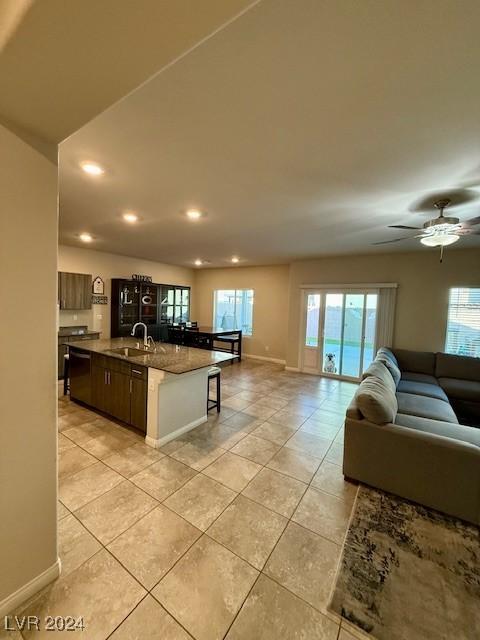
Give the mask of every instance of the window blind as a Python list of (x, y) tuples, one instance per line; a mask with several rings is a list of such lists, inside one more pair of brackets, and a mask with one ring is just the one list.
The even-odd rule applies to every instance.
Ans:
[(480, 288), (450, 288), (447, 330), (445, 352), (453, 354), (480, 357)]

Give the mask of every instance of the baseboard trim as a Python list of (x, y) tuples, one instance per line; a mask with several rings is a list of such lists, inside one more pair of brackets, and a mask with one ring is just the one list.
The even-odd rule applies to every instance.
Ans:
[(296, 367), (286, 366), (285, 369), (286, 371), (293, 372), (299, 372), (301, 371), (300, 368)]
[(252, 359), (256, 360), (269, 362), (277, 364), (283, 365), (287, 364), (285, 360), (276, 358), (257, 355), (252, 354), (248, 354), (242, 353), (242, 357), (244, 357), (248, 359)]
[(154, 448), (159, 448), (164, 445), (178, 437), (188, 432), (198, 426), (206, 422), (207, 422), (208, 417), (205, 413), (205, 415), (198, 419), (193, 421), (182, 427), (161, 438), (157, 439), (151, 437), (146, 435), (145, 439), (145, 443), (150, 446)]
[(61, 570), (61, 562), (59, 557), (56, 562), (29, 582), (0, 602), (0, 617), (2, 618), (18, 610), (20, 606), (39, 591), (59, 577)]

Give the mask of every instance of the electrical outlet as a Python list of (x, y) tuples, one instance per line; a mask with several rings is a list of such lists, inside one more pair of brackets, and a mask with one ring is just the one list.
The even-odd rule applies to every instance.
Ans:
[(266, 345), (265, 347), (265, 351), (268, 352), (269, 350), (269, 345)]
[(103, 315), (101, 314), (97, 314), (97, 316), (96, 316), (98, 320), (102, 320), (103, 319)]
[(78, 317), (75, 313), (73, 316), (73, 320), (75, 321), (79, 318)]

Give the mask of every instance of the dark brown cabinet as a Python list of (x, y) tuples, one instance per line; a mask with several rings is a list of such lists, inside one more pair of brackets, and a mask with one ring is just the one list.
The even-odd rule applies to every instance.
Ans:
[[(92, 367), (92, 373), (91, 377), (92, 381), (92, 400), (91, 405), (100, 411), (108, 413), (107, 390), (107, 369), (104, 367), (98, 366), (94, 364)], [(72, 399), (77, 399), (71, 395)]]
[[(83, 353), (76, 348), (70, 348), (70, 361), (71, 399), (83, 402), (104, 413), (109, 415), (146, 433), (147, 389), (147, 369), (115, 358), (95, 353), (89, 353), (88, 375), (85, 365), (81, 371), (79, 363), (82, 359)], [(83, 379), (82, 386), (78, 382), (72, 386), (72, 379)], [(87, 377), (90, 391), (87, 395), (83, 390), (87, 384)]]
[(152, 336), (154, 340), (167, 340), (167, 326), (175, 322), (188, 322), (190, 318), (190, 288), (182, 286), (148, 283), (122, 279), (112, 279), (111, 330), (111, 337), (124, 337), (130, 335), (133, 325), (137, 322), (144, 322), (148, 328), (148, 334)]
[(130, 416), (131, 401), (130, 394), (130, 376), (114, 371), (108, 370), (107, 396), (108, 406), (108, 413), (119, 420), (127, 423), (131, 423)]
[(146, 381), (135, 377), (132, 375), (130, 382), (131, 388), (131, 405), (130, 424), (140, 430), (146, 431), (146, 408), (147, 386)]
[(92, 276), (89, 274), (83, 274), (64, 272), (58, 272), (58, 299), (60, 310), (78, 310), (91, 309), (92, 289)]

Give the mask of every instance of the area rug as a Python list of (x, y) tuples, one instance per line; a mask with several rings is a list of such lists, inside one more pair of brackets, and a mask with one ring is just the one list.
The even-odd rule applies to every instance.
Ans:
[(361, 485), (348, 531), (329, 608), (377, 640), (478, 640), (480, 636), (480, 528), (385, 493)]

